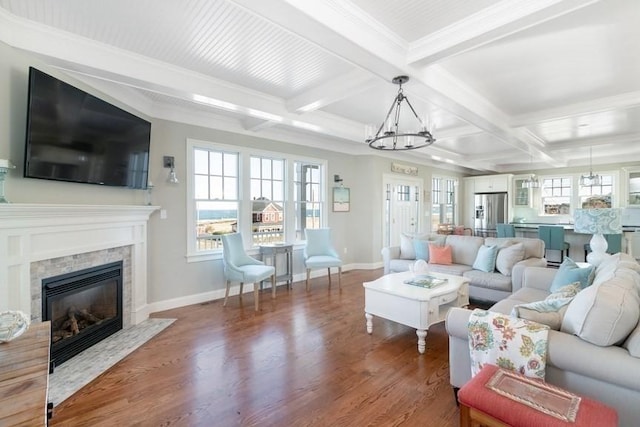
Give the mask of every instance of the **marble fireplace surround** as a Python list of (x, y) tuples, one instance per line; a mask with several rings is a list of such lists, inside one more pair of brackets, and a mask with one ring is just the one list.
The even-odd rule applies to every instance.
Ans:
[(158, 207), (154, 206), (107, 205), (0, 204), (0, 310), (22, 310), (34, 320), (41, 319), (40, 304), (41, 290), (38, 284), (42, 278), (122, 259), (125, 265), (123, 321), (126, 326), (135, 325), (148, 318), (147, 295), (147, 224), (149, 217)]

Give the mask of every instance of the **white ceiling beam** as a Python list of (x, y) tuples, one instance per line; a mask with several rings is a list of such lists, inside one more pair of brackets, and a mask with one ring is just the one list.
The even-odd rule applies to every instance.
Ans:
[(250, 117), (242, 119), (242, 125), (244, 129), (253, 132), (258, 132), (268, 128), (270, 128), (277, 124), (276, 122), (267, 120)]
[(503, 0), (438, 31), (411, 43), (408, 48), (407, 63), (420, 67), (424, 67), (460, 53), (470, 50), (549, 20), (558, 17), (594, 3), (599, 0), (539, 0), (535, 1), (525, 0)]
[(640, 91), (635, 91), (588, 101), (566, 105), (561, 107), (548, 109), (516, 116), (511, 119), (511, 126), (516, 127), (523, 127), (550, 121), (558, 120), (583, 115), (591, 114), (619, 109), (626, 109), (640, 106)]
[(287, 111), (299, 114), (317, 110), (328, 105), (367, 90), (371, 88), (379, 82), (379, 78), (357, 69), (345, 75), (326, 82), (302, 93), (285, 101)]

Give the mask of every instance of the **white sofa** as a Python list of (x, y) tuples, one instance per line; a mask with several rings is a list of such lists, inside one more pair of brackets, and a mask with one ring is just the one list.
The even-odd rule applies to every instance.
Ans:
[[(444, 265), (429, 263), (429, 270), (442, 273), (458, 275), (466, 277), (470, 280), (470, 297), (477, 300), (498, 301), (507, 297), (513, 292), (520, 289), (522, 273), (526, 267), (533, 266), (546, 267), (546, 261), (544, 257), (545, 248), (544, 243), (541, 239), (521, 238), (500, 238), (454, 235), (445, 235), (431, 234), (413, 236), (403, 235), (400, 246), (386, 247), (382, 249), (384, 268), (384, 274), (406, 271), (416, 262), (416, 254), (413, 240), (424, 240), (432, 242), (440, 246), (449, 245), (452, 249), (452, 265)], [(481, 245), (496, 245), (502, 248), (518, 243), (522, 243), (524, 247), (524, 257), (508, 268), (489, 272), (480, 271), (472, 268)]]
[[(581, 395), (593, 398), (615, 408), (618, 412), (621, 426), (640, 426), (640, 326), (638, 322), (640, 315), (640, 265), (631, 257), (625, 254), (616, 254), (608, 259), (596, 269), (592, 285), (580, 291), (569, 304), (561, 321), (561, 329), (549, 331), (546, 370), (546, 381)], [(448, 312), (445, 323), (449, 338), (450, 381), (455, 390), (471, 379), (470, 356), (467, 327), (471, 311), (466, 309), (454, 308)], [(508, 298), (497, 303), (489, 310), (509, 315), (514, 305), (544, 300), (549, 294), (550, 286), (558, 270), (549, 268), (527, 268), (523, 275), (522, 288)]]

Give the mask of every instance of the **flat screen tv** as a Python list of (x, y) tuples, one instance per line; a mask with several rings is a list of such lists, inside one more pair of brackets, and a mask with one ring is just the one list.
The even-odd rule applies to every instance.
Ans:
[(143, 189), (147, 187), (151, 123), (30, 66), (29, 73), (29, 84), (24, 177), (72, 182)]

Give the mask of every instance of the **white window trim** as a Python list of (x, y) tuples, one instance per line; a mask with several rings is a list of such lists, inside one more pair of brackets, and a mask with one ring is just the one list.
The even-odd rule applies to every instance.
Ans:
[[(580, 176), (586, 174), (587, 171), (575, 174), (558, 174), (538, 175), (541, 183), (545, 180), (543, 179), (560, 178), (571, 178), (572, 188), (570, 199), (570, 216), (573, 217), (576, 208), (579, 208), (581, 203), (579, 192), (579, 185)], [(611, 203), (613, 208), (621, 207), (620, 197), (621, 191), (620, 170), (593, 170), (593, 173), (600, 175), (612, 175), (613, 181)], [(544, 213), (544, 207), (542, 201), (542, 196), (541, 191), (537, 193), (538, 195), (539, 208), (538, 211), (538, 216), (543, 217), (561, 217), (567, 215), (559, 214), (548, 214)]]
[[(196, 229), (195, 202), (193, 196), (194, 186), (193, 169), (193, 150), (198, 147), (207, 150), (217, 150), (238, 153), (239, 160), (238, 169), (239, 190), (238, 194), (239, 206), (238, 230), (243, 231), (247, 222), (251, 223), (251, 203), (244, 195), (250, 195), (250, 181), (248, 174), (251, 156), (258, 156), (285, 159), (285, 237), (288, 242), (295, 237), (295, 215), (293, 179), (295, 175), (294, 162), (304, 162), (322, 165), (321, 181), (323, 185), (321, 189), (322, 205), (322, 226), (326, 228), (328, 220), (328, 200), (329, 184), (327, 180), (328, 172), (328, 160), (321, 159), (275, 151), (269, 151), (252, 148), (196, 139), (186, 138), (186, 165), (187, 169), (186, 192), (187, 222), (186, 226), (187, 240), (187, 249), (186, 258), (188, 263), (222, 259), (222, 250), (218, 249), (207, 251), (195, 251), (196, 245), (196, 236), (192, 231)], [(257, 247), (252, 247), (252, 240), (250, 234), (243, 233), (245, 247), (250, 254), (258, 253)], [(301, 247), (302, 241), (294, 241), (295, 248)]]

